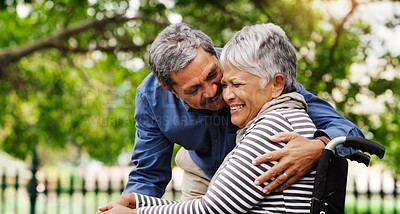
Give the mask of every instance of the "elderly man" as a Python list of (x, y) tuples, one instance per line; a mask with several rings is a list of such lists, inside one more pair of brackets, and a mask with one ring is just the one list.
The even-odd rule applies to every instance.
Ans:
[(315, 170), (283, 191), (264, 194), (261, 187), (253, 185), (255, 177), (275, 165), (276, 161), (255, 166), (251, 162), (266, 151), (278, 150), (285, 146), (285, 142), (273, 143), (268, 138), (280, 132), (291, 132), (295, 131), (307, 138), (312, 138), (316, 128), (306, 112), (307, 106), (302, 95), (296, 92), (296, 71), (297, 63), (295, 50), (281, 28), (271, 23), (247, 26), (235, 34), (225, 46), (221, 54), (220, 61), (223, 72), (222, 84), (224, 101), (230, 106), (231, 121), (240, 128), (236, 138), (237, 145), (225, 159), (223, 163), (213, 177), (211, 184), (205, 195), (198, 199), (178, 203), (136, 193), (120, 195), (118, 204), (111, 203), (107, 206), (98, 210), (105, 214), (152, 213), (172, 214), (183, 213), (310, 213), (312, 194), (314, 184)]
[[(132, 162), (136, 167), (131, 171), (124, 193), (129, 193), (133, 192), (151, 196), (160, 197), (164, 194), (165, 188), (171, 178), (171, 161), (174, 145), (178, 143), (182, 148), (176, 156), (176, 164), (185, 171), (182, 187), (182, 200), (188, 200), (202, 196), (206, 191), (210, 180), (225, 157), (234, 147), (237, 127), (231, 123), (229, 109), (222, 97), (221, 82), (222, 74), (218, 59), (221, 49), (215, 48), (213, 43), (207, 35), (191, 26), (182, 23), (170, 25), (159, 34), (151, 47), (149, 60), (152, 72), (143, 81), (136, 91), (136, 107), (135, 111), (136, 131), (135, 142), (132, 157)], [(275, 180), (264, 188), (265, 192), (284, 189), (311, 171), (319, 159), (321, 151), (328, 140), (340, 136), (364, 136), (357, 126), (344, 118), (325, 101), (313, 95), (305, 90), (302, 85), (296, 84), (297, 92), (303, 95), (308, 105), (308, 113), (318, 129), (314, 135), (315, 140), (309, 140), (293, 133), (285, 134), (275, 137), (275, 141), (289, 141), (287, 145), (281, 150), (269, 153), (259, 158), (263, 161), (279, 160), (278, 164), (256, 180), (256, 184), (260, 184), (272, 177), (277, 176)], [(338, 148), (346, 153), (353, 152), (351, 148)]]

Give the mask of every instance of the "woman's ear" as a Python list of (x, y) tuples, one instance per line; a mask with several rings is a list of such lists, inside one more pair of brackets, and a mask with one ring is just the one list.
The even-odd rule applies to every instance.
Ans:
[(279, 97), (282, 93), (284, 89), (285, 83), (285, 77), (281, 74), (276, 74), (273, 79), (273, 86), (272, 93), (272, 97), (275, 98)]

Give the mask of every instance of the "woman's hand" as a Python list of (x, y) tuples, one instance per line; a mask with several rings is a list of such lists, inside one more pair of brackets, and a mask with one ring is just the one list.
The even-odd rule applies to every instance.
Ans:
[(100, 212), (103, 214), (137, 214), (137, 210), (136, 209), (132, 209), (128, 207), (119, 205), (117, 205), (108, 210), (104, 212)]
[(272, 161), (280, 161), (266, 172), (261, 175), (255, 180), (255, 184), (259, 185), (272, 178), (275, 177), (273, 181), (263, 188), (263, 192), (266, 193), (273, 191), (277, 192), (282, 191), (301, 178), (310, 173), (319, 160), (323, 149), (325, 145), (321, 140), (310, 140), (294, 132), (288, 133), (279, 133), (271, 137), (270, 140), (274, 142), (288, 142), (283, 149), (267, 153), (256, 158), (253, 162), (254, 165), (258, 165), (265, 162)]
[[(133, 193), (127, 193), (129, 194), (124, 194), (119, 196), (107, 204), (98, 208), (98, 210), (97, 214), (110, 213), (114, 213), (114, 208), (117, 208), (118, 206), (118, 210), (125, 208), (123, 207), (127, 208), (126, 211), (128, 211), (127, 209), (131, 210), (131, 212), (126, 212), (128, 213), (132, 213), (132, 209), (135, 209), (136, 207), (136, 201), (135, 194)], [(113, 211), (111, 212), (106, 212), (110, 210), (113, 209)]]

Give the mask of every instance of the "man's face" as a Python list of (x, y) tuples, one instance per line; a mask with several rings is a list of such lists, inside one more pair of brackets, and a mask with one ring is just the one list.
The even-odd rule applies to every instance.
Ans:
[(197, 52), (197, 56), (183, 69), (177, 73), (173, 73), (171, 77), (176, 84), (173, 87), (176, 96), (184, 100), (190, 107), (197, 109), (205, 109), (215, 111), (223, 108), (226, 104), (223, 99), (222, 94), (222, 90), (220, 82), (222, 77), (222, 73), (220, 67), (217, 57), (206, 52), (203, 48), (199, 47)]

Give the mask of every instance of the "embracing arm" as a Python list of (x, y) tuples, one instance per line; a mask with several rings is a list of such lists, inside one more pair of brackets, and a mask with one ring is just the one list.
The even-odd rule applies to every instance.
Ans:
[(339, 113), (326, 101), (320, 98), (305, 90), (305, 88), (301, 84), (297, 84), (297, 88), (299, 93), (303, 95), (307, 103), (308, 107), (308, 113), (318, 129), (314, 137), (322, 136), (326, 136), (331, 139), (342, 136), (351, 136), (364, 137), (364, 136), (360, 129), (353, 123), (345, 118)]
[[(318, 162), (322, 151), (326, 143), (318, 139), (313, 140), (309, 140), (300, 136), (296, 133), (282, 133), (271, 138), (272, 141), (277, 142), (285, 141), (289, 143), (281, 150), (270, 153), (267, 153), (254, 160), (255, 165), (268, 161), (279, 160), (279, 163), (275, 165), (272, 169), (266, 172), (255, 180), (256, 185), (284, 172), (288, 175), (287, 179), (276, 179), (264, 188), (264, 191), (269, 192), (273, 190), (277, 191), (281, 191), (285, 189), (300, 178), (309, 173)], [(308, 114), (318, 129), (315, 133), (314, 137), (326, 136), (330, 139), (341, 136), (352, 136), (365, 137), (360, 129), (354, 124), (345, 118), (332, 107), (329, 103), (305, 90), (302, 85), (297, 84), (297, 92), (303, 95), (308, 105)], [(356, 151), (351, 148), (346, 148), (341, 145), (337, 147), (338, 154), (348, 155)]]
[(125, 188), (124, 193), (130, 193), (134, 192), (153, 196), (160, 197), (164, 194), (166, 185), (167, 185), (171, 178), (171, 164), (170, 166), (173, 150), (173, 144), (161, 133), (157, 123), (158, 122), (149, 107), (146, 99), (137, 94), (136, 101), (135, 117), (136, 125), (136, 130), (135, 143), (132, 156), (132, 161), (135, 167), (129, 174), (129, 179)]
[[(282, 116), (278, 114), (271, 114), (261, 121), (243, 138), (238, 146), (233, 151), (225, 165), (222, 165), (214, 183), (210, 187), (207, 192), (202, 198), (178, 203), (137, 194), (136, 201), (136, 205), (138, 209), (138, 213), (208, 213), (246, 213), (255, 206), (260, 205), (260, 200), (266, 200), (261, 187), (254, 185), (253, 180), (255, 177), (271, 167), (275, 162), (271, 164), (263, 164), (259, 166), (255, 166), (251, 164), (252, 159), (260, 155), (262, 151), (279, 149), (283, 147), (284, 143), (273, 145), (268, 141), (268, 137), (276, 133), (278, 129), (283, 129), (279, 131), (289, 131), (284, 127), (290, 127), (289, 123), (282, 119)], [(282, 121), (279, 127), (272, 125), (271, 121)], [(262, 209), (277, 209), (273, 206), (263, 206)], [(270, 200), (274, 201), (277, 199), (271, 196)]]
[[(329, 103), (322, 99), (305, 90), (301, 84), (297, 84), (298, 92), (303, 95), (308, 105), (308, 113), (318, 129), (314, 136), (315, 137), (325, 136), (332, 140), (337, 137), (346, 136), (351, 136), (364, 137), (364, 136), (360, 129), (353, 123), (345, 118), (332, 107)], [(347, 148), (340, 145), (337, 148), (337, 153), (346, 156), (356, 152), (356, 150), (352, 148)]]

